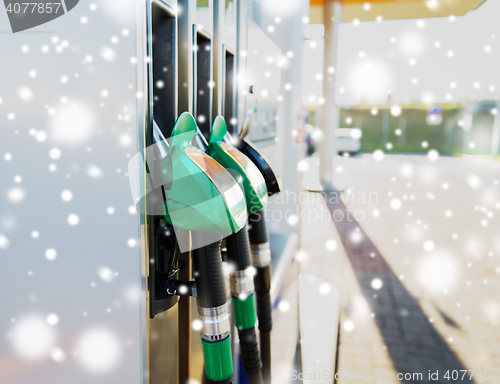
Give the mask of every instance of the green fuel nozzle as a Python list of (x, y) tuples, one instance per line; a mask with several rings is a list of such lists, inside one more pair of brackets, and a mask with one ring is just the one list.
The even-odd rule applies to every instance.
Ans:
[(232, 233), (236, 233), (244, 227), (247, 217), (245, 198), (239, 185), (233, 177), (216, 161), (202, 151), (191, 144), (197, 132), (197, 125), (192, 115), (185, 111), (180, 116), (175, 124), (168, 146), (169, 156), (161, 160), (160, 168), (166, 168), (164, 179), (165, 185), (165, 205), (166, 211), (165, 220), (173, 226), (186, 230), (200, 230), (212, 232), (226, 236)]
[(232, 176), (236, 179), (245, 193), (247, 208), (250, 213), (260, 211), (267, 205), (268, 193), (265, 180), (261, 173), (254, 163), (227, 140), (225, 139), (228, 134), (226, 123), (223, 117), (219, 115), (214, 121), (209, 141), (209, 154), (218, 162), (230, 172)]

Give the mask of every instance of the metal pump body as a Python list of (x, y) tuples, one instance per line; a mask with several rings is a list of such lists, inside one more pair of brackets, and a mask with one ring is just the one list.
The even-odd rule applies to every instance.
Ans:
[[(198, 128), (192, 115), (186, 112), (178, 118), (168, 142), (157, 139), (158, 151), (161, 158), (157, 163), (163, 183), (163, 192), (165, 208), (165, 221), (171, 226), (186, 231), (190, 231), (191, 244), (204, 244), (205, 246), (192, 248), (193, 269), (196, 283), (174, 281), (167, 276), (166, 282), (167, 292), (174, 294), (191, 294), (196, 296), (199, 316), (202, 323), (201, 335), (206, 375), (211, 383), (228, 384), (232, 382), (233, 369), (230, 338), (230, 327), (227, 306), (227, 297), (220, 250), (221, 240), (214, 242), (208, 234), (213, 233), (225, 236), (238, 232), (246, 225), (247, 214), (245, 198), (237, 181), (216, 161), (201, 150), (191, 144), (197, 133)], [(169, 291), (171, 287), (175, 292)]]

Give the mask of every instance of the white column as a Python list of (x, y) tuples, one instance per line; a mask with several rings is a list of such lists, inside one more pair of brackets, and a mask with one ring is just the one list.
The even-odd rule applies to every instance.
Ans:
[(494, 121), (493, 126), (491, 144), (491, 156), (496, 158), (499, 154), (500, 150), (500, 114), (499, 116), (500, 110), (500, 101), (496, 101), (496, 108), (497, 112), (494, 117)]
[(323, 141), (319, 144), (320, 162), (320, 176), (323, 181), (331, 182), (332, 178), (332, 165), (333, 159), (337, 154), (335, 142), (334, 130), (339, 128), (340, 116), (340, 109), (335, 103), (336, 79), (335, 69), (337, 56), (338, 36), (338, 30), (339, 26), (342, 21), (342, 7), (340, 1), (326, 1), (324, 7), (325, 43), (325, 47), (323, 77), (323, 91), (324, 103), (322, 112), (323, 116), (321, 128), (324, 135)]
[(476, 106), (477, 102), (470, 102), (465, 105), (462, 117), (463, 126), (462, 124), (463, 132), (462, 149), (462, 153), (467, 153), (470, 151), (469, 146), (471, 138), (471, 133), (473, 125), (474, 115), (476, 110)]
[(406, 138), (406, 117), (400, 117), (400, 125), (399, 127), (401, 131), (401, 134), (399, 138), (399, 146), (402, 151), (405, 147), (406, 143), (405, 144)]
[(385, 147), (388, 143), (389, 141), (390, 129), (390, 114), (389, 109), (384, 109), (382, 112), (382, 143), (384, 147), (383, 149), (385, 149)]
[(452, 146), (452, 139), (453, 121), (449, 118), (445, 120), (445, 129), (444, 146), (445, 150), (451, 150)]

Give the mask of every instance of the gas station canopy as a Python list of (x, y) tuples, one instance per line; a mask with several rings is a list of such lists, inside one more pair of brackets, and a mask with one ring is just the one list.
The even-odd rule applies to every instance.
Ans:
[[(476, 9), (487, 0), (378, 0), (371, 0), (367, 1), (359, 0), (340, 0), (342, 7), (342, 20), (345, 22), (351, 22), (355, 20), (364, 21), (389, 20), (412, 19), (457, 16), (462, 16), (471, 11)], [(331, 0), (310, 0), (310, 23), (324, 23), (323, 16), (324, 3)]]

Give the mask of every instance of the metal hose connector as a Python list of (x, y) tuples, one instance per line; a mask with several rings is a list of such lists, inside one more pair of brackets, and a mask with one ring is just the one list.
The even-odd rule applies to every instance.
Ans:
[(230, 287), (231, 295), (235, 297), (240, 297), (242, 296), (247, 297), (252, 295), (255, 291), (254, 284), (254, 273), (252, 273), (248, 270), (237, 271), (233, 272), (230, 277)]
[(229, 335), (230, 327), (229, 317), (227, 308), (227, 304), (223, 304), (222, 306), (211, 308), (198, 307), (199, 316), (202, 323), (201, 335), (204, 340), (213, 341), (224, 339)]
[(255, 267), (265, 267), (271, 264), (271, 254), (269, 242), (264, 243), (250, 244), (251, 249), (252, 263)]

